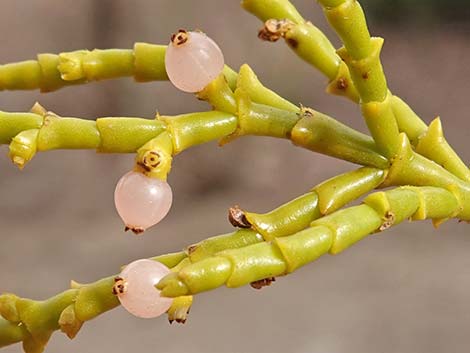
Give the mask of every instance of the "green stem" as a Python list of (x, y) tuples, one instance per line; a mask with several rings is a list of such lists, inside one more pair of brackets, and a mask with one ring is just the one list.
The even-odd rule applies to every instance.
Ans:
[[(124, 77), (133, 77), (138, 82), (159, 81), (168, 80), (164, 62), (166, 46), (146, 43), (136, 43), (133, 49), (80, 50), (56, 54), (39, 54), (36, 60), (32, 60), (2, 65), (0, 67), (0, 90), (24, 90), (39, 89), (43, 92), (54, 91), (66, 86), (108, 79)], [(232, 88), (236, 79), (232, 69), (225, 65), (224, 72)]]
[(42, 126), (43, 122), (43, 117), (38, 114), (30, 113), (14, 113), (4, 112), (0, 111), (0, 144), (9, 144), (14, 137), (21, 132), (27, 130), (34, 129), (38, 129)]
[[(95, 122), (78, 118), (62, 118), (48, 111), (43, 117), (39, 114), (29, 113), (22, 114), (0, 112), (0, 140), (4, 143), (11, 143), (10, 154), (11, 159), (21, 167), (30, 160), (36, 151), (46, 151), (56, 149), (95, 149), (99, 152), (112, 153), (132, 153), (138, 151), (141, 147), (167, 130), (171, 132), (171, 139), (174, 146), (174, 155), (192, 146), (214, 140), (220, 139), (234, 132), (237, 125), (237, 118), (230, 114), (216, 111), (187, 114), (171, 117), (158, 116), (156, 120), (137, 118), (118, 117), (98, 118)], [(25, 128), (24, 132), (19, 130)]]
[[(11, 294), (0, 294), (0, 347), (2, 347), (23, 341), (23, 346), (26, 352), (39, 352), (43, 350), (53, 332), (60, 329), (72, 339), (76, 334), (84, 321), (88, 321), (119, 305), (119, 301), (112, 292), (115, 276), (111, 276), (89, 284), (78, 284), (72, 280), (71, 288), (49, 299), (42, 301), (37, 301), (18, 297)], [(186, 253), (182, 252), (155, 257), (151, 259), (160, 262), (170, 268), (174, 267), (186, 257)]]
[(399, 131), (391, 104), (391, 98), (389, 95), (381, 102), (372, 101), (361, 104), (361, 109), (369, 130), (379, 150), (386, 157), (390, 159), (396, 155), (399, 141)]
[(356, 131), (326, 115), (311, 109), (305, 109), (302, 114), (303, 118), (293, 127), (291, 134), (291, 139), (294, 144), (311, 150), (320, 153), (361, 165), (369, 166), (381, 169), (387, 169), (390, 162), (381, 154), (372, 138), (357, 131)]
[[(0, 66), (0, 89), (40, 89), (45, 92), (52, 91), (67, 85), (84, 83), (93, 80), (99, 80), (133, 75), (137, 81), (167, 80), (164, 66), (165, 46), (145, 43), (136, 43), (133, 49), (83, 50), (58, 54), (39, 54), (37, 62), (32, 60)], [(330, 42), (317, 28), (303, 20), (290, 2), (281, 0), (273, 4), (264, 0), (249, 0), (242, 3), (246, 9), (264, 20), (272, 18), (287, 19), (295, 23), (284, 36), (298, 55), (321, 70), (330, 80), (328, 91), (348, 96), (354, 101), (358, 101), (358, 96), (347, 67), (339, 58)], [(84, 123), (70, 119), (54, 123), (48, 132), (41, 131), (42, 141), (36, 148), (30, 134), (25, 138), (32, 142), (26, 145), (24, 136), (18, 136), (15, 146), (10, 154), (21, 169), (34, 155), (35, 151), (59, 148), (93, 148), (97, 142), (97, 135), (91, 123)], [(116, 124), (109, 117), (97, 122), (102, 142), (98, 149), (103, 152), (133, 152), (161, 132), (159, 122), (121, 120)], [(245, 90), (253, 101), (285, 110), (295, 111), (296, 107), (262, 85), (251, 70), (246, 66), (241, 68), (238, 86)], [(234, 98), (231, 93), (237, 86), (238, 74), (226, 66), (223, 71), (227, 83), (213, 82), (199, 97), (207, 100), (217, 109), (234, 114), (236, 110)], [(41, 128), (43, 117), (30, 113), (0, 113), (0, 143), (9, 143), (22, 131)], [(438, 144), (426, 146), (421, 142), (420, 151), (427, 157), (440, 163), (463, 180), (470, 180), (470, 171), (441, 136)], [(417, 115), (398, 97), (394, 96), (391, 105), (400, 131), (406, 132), (414, 146), (427, 129)], [(377, 119), (365, 117), (383, 155), (390, 157), (396, 145), (396, 130), (392, 119), (382, 119), (387, 123), (376, 124)], [(350, 11), (362, 18), (360, 6), (349, 1), (324, 1), (339, 28), (338, 15)], [(348, 30), (341, 29), (342, 34), (350, 49), (361, 58), (354, 48), (353, 38)], [(80, 140), (62, 138), (69, 128), (80, 129)], [(129, 138), (128, 133), (133, 129), (143, 132), (139, 137)], [(447, 154), (450, 162), (442, 163), (442, 156)], [(383, 131), (386, 124), (388, 133), (381, 135), (377, 133)], [(363, 41), (370, 36), (364, 30)], [(366, 24), (361, 20), (361, 26)]]
[(416, 152), (427, 158), (431, 159), (459, 178), (466, 182), (470, 182), (470, 171), (469, 169), (447, 142), (444, 136), (443, 130), (440, 118), (436, 118), (429, 126), (429, 127), (420, 137), (416, 146)]
[[(87, 51), (83, 50), (56, 55), (52, 54), (40, 54), (37, 61), (30, 61), (5, 65), (0, 67), (0, 87), (7, 89), (24, 89), (41, 88), (44, 92), (57, 89), (65, 85), (110, 78), (133, 75), (137, 81), (147, 81), (167, 79), (164, 67), (165, 46), (142, 43), (136, 43), (133, 50), (117, 49)], [(17, 145), (10, 154), (20, 169), (31, 159), (36, 151), (60, 148), (94, 148), (99, 140), (92, 123), (83, 123), (70, 118), (52, 122), (51, 128), (40, 133), (42, 142), (35, 148), (32, 136), (26, 136), (32, 143), (25, 145), (23, 136), (18, 136)], [(238, 86), (248, 93), (253, 102), (260, 103), (285, 110), (296, 111), (295, 106), (261, 84), (249, 67), (243, 65), (239, 75), (228, 67), (224, 69), (226, 84), (218, 80), (209, 85), (206, 92), (201, 92), (201, 98), (207, 100), (216, 108), (234, 114), (236, 109), (234, 98), (231, 92)], [(298, 39), (301, 44), (296, 52), (302, 57), (307, 57), (301, 53), (317, 53), (311, 58), (325, 57), (322, 63), (330, 63), (327, 70), (320, 70), (331, 78), (333, 72), (337, 72), (335, 79), (328, 85), (328, 90), (347, 95), (352, 99), (357, 101), (356, 91), (349, 77), (349, 70), (334, 52), (332, 45), (324, 36), (318, 37), (320, 32), (302, 20), (285, 35), (291, 42)], [(161, 132), (161, 125), (159, 121), (137, 120), (127, 121), (123, 119), (116, 123), (110, 117), (96, 120), (102, 143), (97, 149), (102, 152), (116, 152), (121, 153), (134, 152), (144, 144)], [(11, 113), (0, 113), (0, 143), (8, 143), (22, 131), (40, 128), (43, 123), (43, 117), (30, 113), (19, 113), (16, 117)], [(400, 131), (406, 132), (414, 143), (424, 130), (422, 122), (403, 101), (394, 96), (391, 103)], [(390, 157), (396, 145), (396, 134), (390, 132), (396, 131), (392, 119), (382, 119), (382, 123), (378, 124), (377, 119), (365, 117), (383, 155)], [(449, 154), (451, 162), (443, 163), (452, 172), (464, 180), (470, 180), (470, 171), (442, 137), (437, 148), (432, 148), (433, 153), (422, 152), (428, 157), (442, 163), (439, 159), (442, 155)], [(257, 16), (266, 11), (274, 18), (290, 12), (291, 4), (287, 1), (279, 1), (277, 10), (269, 12), (273, 9), (255, 1), (247, 1), (248, 9), (255, 9)], [(80, 130), (80, 138), (64, 138), (69, 128)], [(129, 131), (134, 129), (143, 133), (130, 139)], [(360, 160), (360, 164), (371, 164)], [(431, 148), (421, 148), (423, 152)], [(303, 31), (303, 26), (310, 26)], [(382, 131), (389, 131), (380, 136)], [(334, 60), (326, 60), (328, 56)], [(371, 111), (366, 107), (363, 111)]]
[(243, 0), (241, 4), (243, 8), (262, 20), (262, 21), (266, 21), (273, 18), (278, 19), (287, 19), (295, 23), (301, 24), (305, 21), (294, 6), (287, 0)]
[(436, 163), (413, 151), (410, 143), (406, 135), (403, 132), (400, 136), (399, 150), (396, 156), (393, 160), (388, 175), (382, 186), (401, 185), (428, 186), (439, 187), (447, 190), (454, 194), (459, 202), (459, 211), (456, 217), (466, 221), (470, 221), (470, 183), (460, 179)]
[(249, 65), (245, 64), (240, 67), (237, 83), (237, 89), (244, 91), (253, 102), (260, 104), (269, 106), (280, 109), (297, 113), (299, 111), (299, 107), (283, 98), (273, 91), (267, 88), (261, 83), (256, 75)]
[(289, 47), (301, 58), (316, 68), (321, 72), (331, 81), (335, 79), (337, 75), (340, 63), (340, 59), (336, 53), (335, 48), (321, 30), (320, 30), (310, 22), (293, 25), (285, 34), (284, 37)]
[(288, 139), (292, 130), (300, 118), (298, 113), (301, 109), (297, 108), (296, 111), (289, 110), (289, 111), (253, 102), (248, 93), (239, 87), (235, 92), (235, 96), (237, 101), (238, 111), (238, 129), (232, 134), (232, 138), (246, 135), (265, 136)]
[[(338, 254), (373, 232), (383, 231), (409, 218), (416, 219), (434, 218), (438, 220), (452, 217), (459, 211), (460, 205), (457, 199), (451, 192), (435, 187), (413, 188), (409, 186), (372, 194), (364, 200), (364, 204), (337, 211), (312, 222), (310, 227), (287, 237), (276, 238), (271, 241), (252, 245), (243, 248), (222, 251), (196, 263), (182, 267), (178, 272), (163, 278), (157, 286), (165, 296), (195, 294), (225, 285), (229, 287), (239, 287), (249, 283), (287, 274), (327, 253)], [(446, 200), (439, 204), (435, 202)]]
[(389, 159), (394, 156), (398, 147), (398, 139), (399, 129), (392, 108), (392, 101), (388, 92), (387, 83), (380, 59), (380, 53), (383, 43), (382, 38), (371, 38), (367, 26), (364, 14), (360, 5), (356, 0), (331, 1), (319, 0), (330, 24), (338, 34), (345, 46), (338, 50), (338, 54), (348, 66), (353, 82), (360, 95), (362, 111), (370, 131), (381, 152)]
[(236, 116), (231, 114), (218, 111), (210, 111), (212, 112), (186, 114), (175, 116), (163, 116), (159, 117), (166, 125), (168, 130), (171, 134), (174, 148), (174, 153), (177, 154), (193, 146), (209, 142), (215, 140), (219, 140), (233, 133), (237, 127), (238, 120)]
[[(234, 233), (208, 239), (187, 249), (188, 259), (185, 253), (165, 255), (153, 259), (174, 268), (176, 272), (160, 282), (164, 295), (183, 296), (169, 313), (171, 318), (185, 311), (190, 305), (191, 299), (187, 295), (215, 288), (223, 284), (233, 287), (260, 280), (289, 273), (327, 252), (337, 254), (372, 232), (385, 229), (408, 218), (417, 219), (431, 218), (438, 224), (449, 218), (468, 214), (468, 199), (463, 199), (459, 188), (470, 190), (463, 182), (437, 166), (429, 167), (433, 162), (428, 162), (422, 157), (417, 167), (413, 167), (413, 158), (404, 158), (412, 153), (410, 148), (404, 150), (393, 164), (385, 183), (408, 182), (399, 170), (409, 167), (414, 174), (426, 172), (432, 176), (424, 176), (424, 183), (453, 184), (448, 189), (432, 187), (405, 187), (373, 194), (366, 198), (363, 205), (335, 212), (319, 219), (320, 211), (315, 211), (308, 217), (312, 227), (287, 236), (287, 232), (298, 230), (287, 224), (291, 222), (304, 225), (304, 209), (309, 214), (321, 204), (327, 213), (354, 198), (381, 184), (386, 174), (379, 170), (364, 168), (332, 179), (314, 188), (314, 191), (267, 214), (264, 218), (276, 215), (276, 221), (287, 225), (286, 233), (273, 235), (270, 242), (264, 242), (263, 237), (254, 230), (239, 230)], [(6, 294), (0, 297), (0, 314), (8, 320), (0, 319), (0, 347), (23, 340), (26, 352), (34, 352), (43, 348), (53, 331), (59, 328), (73, 338), (83, 323), (118, 305), (116, 298), (110, 293), (114, 282), (112, 276), (88, 285), (72, 284), (72, 288), (46, 301), (38, 302)], [(315, 195), (313, 203), (308, 200)], [(442, 177), (447, 178), (439, 182)]]
[(244, 211), (244, 215), (251, 226), (254, 229), (263, 236), (264, 240), (269, 241), (275, 238), (292, 234), (307, 228), (312, 221), (324, 215), (329, 214), (337, 210), (379, 186), (384, 180), (386, 175), (385, 171), (378, 169), (365, 167), (354, 171), (345, 173), (334, 177), (314, 187), (311, 192), (305, 194), (267, 213), (262, 214)]
[(323, 7), (323, 10), (332, 28), (334, 28), (338, 35), (341, 39), (350, 55), (357, 60), (363, 59), (369, 56), (371, 51), (372, 51), (371, 40), (364, 13), (358, 1), (354, 0), (318, 0)]
[(124, 117), (113, 117), (99, 118), (95, 121), (76, 118), (62, 118), (50, 112), (39, 113), (12, 113), (0, 112), (0, 141), (11, 144), (10, 157), (21, 168), (33, 157), (36, 151), (46, 151), (54, 149), (95, 149), (99, 152), (110, 153), (133, 153), (165, 131), (169, 132), (173, 145), (172, 156), (196, 145), (219, 139), (223, 143), (244, 135), (258, 135), (289, 139), (296, 145), (321, 153), (362, 165), (384, 169), (388, 168), (388, 161), (380, 153), (371, 138), (343, 125), (332, 118), (308, 108), (296, 109), (287, 102), (273, 93), (265, 101), (290, 109), (286, 110), (253, 102), (249, 94), (256, 97), (259, 92), (268, 90), (260, 84), (255, 90), (249, 91), (238, 88), (235, 95), (237, 107), (237, 116), (219, 111), (202, 112), (186, 114), (171, 117), (158, 115), (155, 120)]
[[(45, 301), (37, 301), (22, 299), (10, 294), (3, 294), (0, 298), (0, 324), (0, 347), (22, 341), (26, 342), (24, 345), (27, 352), (32, 352), (36, 349), (42, 349), (54, 331), (60, 329), (71, 338), (75, 337), (83, 323), (119, 305), (112, 291), (115, 276), (111, 276), (90, 284), (83, 285), (72, 281), (72, 288)], [(286, 204), (264, 215), (258, 214), (248, 214), (255, 220), (264, 219), (265, 223), (274, 217), (278, 225), (282, 223), (281, 227), (274, 225), (275, 233), (270, 233), (270, 241), (275, 237), (286, 236), (306, 227), (321, 215), (318, 206), (319, 194), (321, 203), (330, 205), (332, 201), (338, 207), (345, 203), (375, 187), (383, 180), (384, 173), (370, 168), (364, 168), (329, 180), (314, 188), (315, 191)], [(231, 249), (239, 249), (262, 243), (268, 238), (252, 229), (241, 229), (234, 232), (210, 238), (189, 247), (183, 252), (154, 257), (152, 260), (161, 262), (175, 271), (211, 258), (214, 254)], [(169, 319), (184, 321), (192, 299), (183, 295), (168, 312)], [(344, 191), (347, 180), (352, 183), (348, 192)], [(339, 197), (331, 194), (335, 188), (339, 190)], [(314, 199), (310, 200), (310, 195), (314, 195)]]
[[(330, 79), (327, 89), (328, 93), (345, 96), (359, 104), (360, 98), (348, 67), (340, 58), (329, 41), (318, 29), (308, 22), (295, 21), (286, 16), (284, 11), (271, 11), (264, 0), (251, 0), (246, 2), (249, 6), (242, 4), (244, 8), (264, 22), (270, 19), (281, 21), (287, 18), (293, 22), (282, 34), (290, 48), (301, 58), (316, 68)], [(346, 51), (351, 54), (355, 61), (349, 64), (356, 66), (356, 80), (362, 87), (363, 96), (366, 101), (383, 98), (386, 94), (386, 83), (378, 57), (378, 50), (376, 57), (370, 62), (365, 58), (374, 51), (371, 45), (374, 40), (370, 36), (362, 9), (357, 1), (345, 0), (325, 0), (320, 1), (331, 24), (337, 31), (345, 44)], [(392, 96), (390, 105), (392, 110), (386, 107), (388, 117), (384, 123), (376, 124), (374, 117), (365, 117), (368, 125), (380, 142), (381, 149), (385, 155), (392, 156), (394, 150), (397, 146), (397, 127), (400, 132), (405, 132), (415, 147), (418, 143), (419, 138), (425, 134), (428, 129), (426, 125), (419, 117), (403, 100), (396, 96)], [(441, 135), (439, 143), (429, 144), (427, 148), (421, 147), (420, 152), (430, 159), (434, 160), (463, 180), (469, 181), (470, 171)], [(281, 5), (287, 9), (292, 9), (293, 5), (287, 1), (283, 1)], [(385, 136), (377, 136), (383, 129), (387, 125)], [(449, 155), (448, 161), (444, 164), (442, 156)], [(396, 123), (390, 118), (394, 115)], [(367, 93), (369, 89), (373, 93)], [(368, 111), (367, 105), (364, 109)]]
[(150, 140), (137, 151), (135, 167), (135, 170), (140, 172), (152, 178), (156, 178), (162, 180), (166, 180), (172, 165), (172, 158), (175, 153), (172, 138), (168, 131), (164, 131), (156, 137)]
[(405, 132), (413, 145), (415, 146), (418, 142), (419, 138), (425, 133), (428, 128), (427, 126), (411, 108), (409, 105), (400, 98), (396, 96), (392, 96), (392, 108), (399, 127), (400, 132)]

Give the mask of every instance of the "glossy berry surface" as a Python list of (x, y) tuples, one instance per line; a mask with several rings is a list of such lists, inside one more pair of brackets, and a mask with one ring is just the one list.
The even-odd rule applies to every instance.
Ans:
[(173, 85), (185, 92), (199, 92), (213, 80), (222, 72), (224, 65), (224, 60), (223, 53), (215, 42), (205, 34), (200, 32), (192, 32), (180, 31), (172, 37), (172, 41), (168, 45), (165, 58), (165, 65), (168, 76)]
[(114, 196), (116, 208), (126, 227), (137, 234), (142, 232), (161, 221), (167, 214), (171, 208), (172, 200), (172, 192), (171, 188), (167, 182), (159, 179), (150, 178), (139, 172), (131, 171), (124, 175), (119, 181), (116, 187)]
[(119, 276), (124, 282), (125, 291), (117, 294), (119, 300), (122, 306), (130, 313), (141, 318), (152, 318), (157, 317), (165, 313), (171, 306), (173, 299), (160, 296), (160, 291), (155, 288), (155, 285), (165, 276), (171, 272), (165, 265), (155, 261), (145, 259), (141, 259), (133, 262), (126, 266)]

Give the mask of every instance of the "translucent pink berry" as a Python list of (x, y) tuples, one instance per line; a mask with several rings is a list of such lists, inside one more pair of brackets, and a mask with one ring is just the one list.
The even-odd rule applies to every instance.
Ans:
[(116, 187), (114, 196), (116, 208), (127, 229), (129, 229), (138, 234), (161, 221), (167, 214), (171, 208), (172, 200), (172, 192), (171, 188), (167, 182), (158, 179), (150, 178), (141, 173), (132, 171), (124, 175), (119, 181)]
[(157, 317), (165, 313), (171, 306), (173, 299), (160, 296), (160, 291), (155, 288), (155, 285), (171, 271), (164, 265), (158, 262), (145, 259), (141, 259), (133, 262), (126, 266), (119, 276), (116, 279), (116, 284), (113, 291), (117, 296), (122, 306), (130, 313), (138, 317), (145, 318), (152, 318)]
[(180, 30), (179, 32), (173, 35), (166, 52), (165, 60), (166, 70), (170, 81), (179, 89), (186, 92), (199, 92), (213, 80), (222, 72), (224, 65), (224, 58), (222, 52), (216, 43), (204, 33)]

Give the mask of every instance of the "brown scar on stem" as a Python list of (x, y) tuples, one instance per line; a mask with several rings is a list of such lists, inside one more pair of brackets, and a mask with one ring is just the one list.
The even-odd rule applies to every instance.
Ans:
[(182, 45), (188, 41), (189, 37), (187, 30), (183, 29), (179, 29), (177, 33), (172, 34), (171, 39), (171, 43), (175, 46), (177, 47)]
[(145, 229), (144, 229), (140, 227), (135, 227), (125, 226), (124, 231), (125, 229), (125, 233), (126, 232), (130, 230), (136, 235), (142, 235), (140, 234), (144, 233)]
[(302, 118), (309, 117), (313, 117), (315, 115), (315, 111), (311, 108), (300, 105), (300, 111), (299, 116)]
[(295, 49), (298, 47), (298, 41), (292, 38), (290, 38), (286, 40), (288, 45), (292, 48)]
[(127, 283), (122, 277), (118, 276), (117, 275), (114, 279), (115, 284), (113, 285), (112, 292), (115, 295), (124, 294), (127, 290)]
[(362, 75), (362, 78), (366, 80), (369, 78), (369, 73), (368, 72), (364, 72)]
[(258, 290), (262, 289), (264, 287), (269, 286), (274, 282), (276, 281), (275, 277), (269, 277), (264, 279), (252, 282), (250, 284), (251, 287)]
[(384, 231), (389, 228), (395, 223), (395, 218), (396, 220), (394, 213), (390, 211), (387, 211), (385, 214), (382, 225), (380, 226), (379, 230), (380, 232)]
[(60, 117), (53, 113), (48, 111), (43, 117), (43, 120), (42, 127), (46, 127), (51, 124), (53, 120), (58, 118)]
[[(181, 315), (181, 317), (177, 317), (173, 318), (168, 317), (168, 320), (171, 325), (174, 321), (175, 321), (180, 324), (185, 324), (187, 320), (187, 316), (189, 315), (191, 307), (189, 306), (186, 311), (185, 314)], [(176, 315), (180, 314), (181, 310), (176, 311)]]
[(168, 319), (168, 320), (170, 324), (170, 325), (174, 322), (181, 324), (185, 324), (187, 320), (186, 318), (182, 319), (183, 318), (177, 318), (173, 319)]
[(161, 162), (161, 157), (159, 153), (155, 151), (149, 151), (144, 154), (144, 155), (141, 163), (146, 167), (144, 168), (149, 168), (149, 170), (145, 169), (148, 171), (157, 167)]
[(189, 245), (191, 246), (187, 247), (187, 251), (188, 255), (190, 255), (199, 247), (196, 245)]
[(248, 221), (244, 212), (237, 204), (229, 209), (228, 216), (228, 218), (230, 222), (234, 227), (243, 228), (251, 228), (252, 224)]
[(136, 165), (140, 167), (147, 172), (151, 172), (152, 169), (147, 165), (143, 162), (138, 161), (137, 163), (136, 161)]
[(287, 19), (280, 20), (274, 19), (269, 19), (264, 23), (263, 27), (259, 30), (258, 34), (258, 38), (264, 41), (274, 42), (285, 36), (288, 31), (294, 26), (293, 22)]
[(345, 90), (347, 89), (349, 85), (347, 79), (343, 77), (342, 77), (337, 80), (336, 87), (340, 90)]

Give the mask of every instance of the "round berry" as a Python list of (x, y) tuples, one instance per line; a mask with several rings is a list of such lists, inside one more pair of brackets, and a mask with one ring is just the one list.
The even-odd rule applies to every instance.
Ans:
[(179, 89), (186, 92), (199, 92), (212, 81), (222, 72), (224, 65), (224, 58), (222, 52), (216, 43), (204, 33), (194, 31), (190, 32), (182, 30), (173, 35), (166, 52), (165, 61), (166, 71), (171, 82)]
[(171, 188), (167, 182), (162, 180), (148, 177), (141, 173), (132, 171), (124, 175), (119, 181), (116, 187), (114, 196), (116, 208), (127, 229), (129, 229), (138, 234), (161, 221), (167, 214), (171, 208), (172, 200), (172, 192)]
[(157, 317), (165, 313), (172, 306), (173, 298), (160, 297), (160, 291), (155, 288), (155, 285), (164, 277), (171, 272), (166, 266), (158, 262), (146, 259), (142, 259), (133, 262), (126, 266), (117, 279), (117, 283), (119, 283), (119, 290), (112, 290), (117, 296), (122, 306), (130, 313), (141, 318), (152, 318)]

